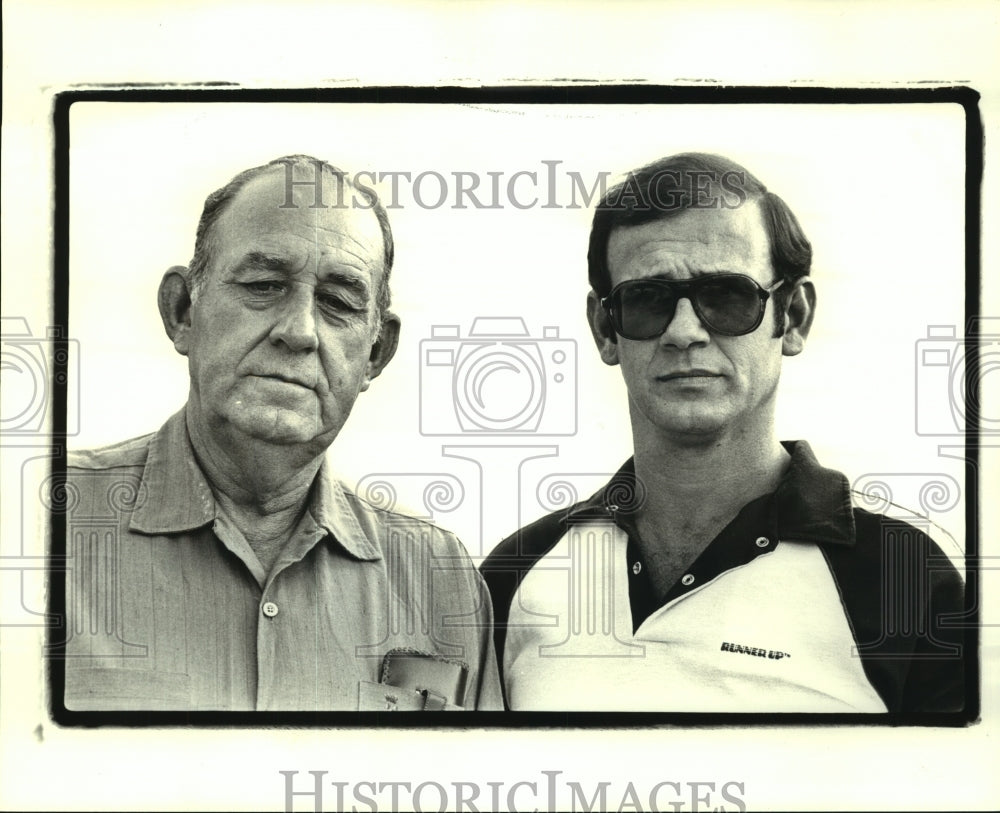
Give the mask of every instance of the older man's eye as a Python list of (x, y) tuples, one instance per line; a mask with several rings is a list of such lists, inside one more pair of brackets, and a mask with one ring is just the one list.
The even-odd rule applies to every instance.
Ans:
[(325, 295), (318, 297), (319, 306), (325, 311), (329, 313), (342, 314), (357, 312), (363, 310), (343, 297), (331, 295)]
[(262, 281), (255, 281), (243, 283), (244, 289), (249, 293), (256, 296), (271, 296), (282, 293), (284, 289), (284, 285), (276, 281), (264, 280)]

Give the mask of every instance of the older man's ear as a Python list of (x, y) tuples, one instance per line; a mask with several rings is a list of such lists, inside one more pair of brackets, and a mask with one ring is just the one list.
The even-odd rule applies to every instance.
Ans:
[(372, 380), (378, 376), (393, 357), (397, 349), (401, 323), (400, 317), (390, 311), (386, 311), (377, 337), (371, 348), (368, 364), (361, 391), (367, 390)]
[(189, 279), (189, 270), (183, 266), (173, 266), (167, 270), (162, 279), (158, 291), (158, 307), (165, 330), (174, 345), (176, 351), (182, 355), (187, 355), (189, 347), (188, 341), (191, 322), (191, 297)]

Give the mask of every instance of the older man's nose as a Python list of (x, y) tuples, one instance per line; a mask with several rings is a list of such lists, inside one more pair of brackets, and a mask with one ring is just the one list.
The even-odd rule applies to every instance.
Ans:
[(271, 332), (271, 340), (276, 343), (282, 343), (295, 352), (314, 350), (318, 347), (316, 308), (312, 288), (306, 286), (300, 287), (296, 286), (285, 300), (279, 312), (278, 319)]

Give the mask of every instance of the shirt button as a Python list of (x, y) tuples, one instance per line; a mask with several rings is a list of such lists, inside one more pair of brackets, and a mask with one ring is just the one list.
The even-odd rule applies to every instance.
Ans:
[(770, 543), (768, 538), (761, 536), (756, 539), (755, 543), (757, 547), (762, 548), (768, 547)]
[(691, 574), (685, 574), (681, 579), (681, 583), (686, 586), (693, 584), (696, 578)]
[(278, 607), (275, 603), (271, 602), (267, 602), (262, 605), (262, 611), (265, 616), (269, 618), (273, 618), (277, 615), (279, 611)]
[(642, 570), (641, 562), (638, 561), (633, 564), (632, 569), (632, 574), (636, 575), (640, 574)]

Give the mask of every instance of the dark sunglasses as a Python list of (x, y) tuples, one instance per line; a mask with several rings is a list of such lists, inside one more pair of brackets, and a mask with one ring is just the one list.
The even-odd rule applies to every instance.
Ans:
[(643, 279), (626, 281), (616, 286), (601, 302), (618, 334), (626, 339), (643, 340), (657, 337), (663, 334), (674, 317), (677, 303), (681, 298), (689, 299), (698, 318), (708, 330), (719, 335), (732, 336), (744, 335), (755, 331), (761, 323), (769, 296), (787, 280), (782, 279), (765, 289), (747, 275), (726, 273), (707, 275), (688, 280)]

